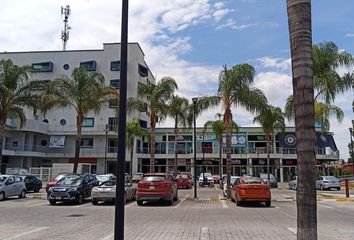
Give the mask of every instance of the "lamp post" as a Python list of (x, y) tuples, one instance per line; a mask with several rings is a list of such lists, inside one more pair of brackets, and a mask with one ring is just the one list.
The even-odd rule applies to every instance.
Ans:
[(202, 163), (203, 179), (203, 184), (204, 186), (208, 183), (207, 182), (205, 178), (205, 170), (206, 170), (204, 166), (205, 155), (204, 146), (203, 147), (204, 143), (205, 131), (204, 129), (202, 132), (203, 136), (202, 134)]
[(121, 63), (120, 78), (120, 85), (119, 108), (119, 114), (118, 137), (117, 166), (116, 172), (117, 178), (116, 190), (115, 199), (115, 212), (114, 235), (114, 240), (124, 240), (124, 203), (125, 181), (125, 165), (126, 137), (126, 133), (127, 93), (127, 80), (128, 36), (128, 0), (122, 0), (122, 12), (121, 35), (121, 48), (120, 59)]
[(107, 158), (108, 142), (108, 130), (109, 132), (108, 124), (106, 124), (105, 129), (105, 148), (104, 163), (104, 174), (108, 173), (107, 172)]
[(350, 140), (351, 152), (352, 168), (352, 173), (354, 176), (354, 152), (353, 154), (354, 148), (354, 141), (352, 140), (353, 136), (353, 128), (349, 128), (350, 136)]
[(194, 155), (194, 160), (193, 164), (194, 168), (194, 198), (197, 198), (197, 177), (196, 160), (196, 110), (198, 99), (199, 98), (196, 97), (192, 98), (193, 106), (193, 112), (194, 130), (194, 136), (193, 140), (194, 144), (193, 143), (194, 147), (193, 151)]

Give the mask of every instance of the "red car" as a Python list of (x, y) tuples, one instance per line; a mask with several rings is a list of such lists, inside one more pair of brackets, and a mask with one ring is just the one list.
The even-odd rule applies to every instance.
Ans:
[(188, 189), (192, 187), (192, 185), (191, 180), (189, 176), (184, 174), (180, 174), (176, 176), (176, 181), (178, 189), (179, 188), (188, 188)]
[(140, 206), (142, 205), (144, 201), (161, 201), (159, 200), (167, 201), (171, 206), (174, 201), (178, 199), (178, 193), (177, 184), (175, 180), (173, 179), (172, 175), (164, 173), (146, 173), (138, 184), (136, 195), (137, 204)]
[(54, 178), (53, 178), (47, 183), (46, 188), (46, 192), (48, 192), (49, 188), (55, 185), (59, 180), (68, 175), (70, 174), (68, 173), (60, 173), (59, 175)]
[(271, 206), (271, 192), (269, 186), (263, 182), (263, 180), (259, 178), (245, 178), (241, 177), (243, 178), (238, 178), (231, 189), (231, 196), (233, 201), (235, 201), (237, 206), (239, 206), (243, 203), (247, 201), (258, 202), (265, 202), (266, 206), (269, 207)]

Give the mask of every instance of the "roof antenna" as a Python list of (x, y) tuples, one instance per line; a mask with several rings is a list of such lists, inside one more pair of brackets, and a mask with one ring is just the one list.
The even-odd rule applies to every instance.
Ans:
[(66, 49), (66, 45), (69, 38), (69, 30), (71, 30), (71, 28), (68, 24), (68, 19), (71, 13), (71, 10), (69, 5), (68, 5), (64, 8), (65, 7), (61, 7), (61, 15), (64, 15), (64, 21), (63, 19), (64, 25), (64, 30), (62, 30), (61, 37), (61, 38), (63, 42), (63, 51), (67, 50)]

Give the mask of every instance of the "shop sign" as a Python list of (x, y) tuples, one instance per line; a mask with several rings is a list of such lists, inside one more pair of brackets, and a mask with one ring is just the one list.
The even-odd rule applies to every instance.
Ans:
[[(246, 133), (232, 133), (231, 138), (231, 147), (246, 147)], [(223, 145), (226, 146), (226, 136), (227, 135), (223, 134)]]
[(294, 159), (283, 159), (283, 165), (297, 165), (297, 161)]

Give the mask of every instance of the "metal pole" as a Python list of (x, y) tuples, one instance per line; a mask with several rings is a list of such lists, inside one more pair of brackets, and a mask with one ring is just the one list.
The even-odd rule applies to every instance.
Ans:
[(205, 168), (204, 163), (205, 157), (204, 152), (204, 148), (203, 146), (204, 142), (204, 138), (205, 132), (203, 129), (202, 134), (203, 134), (202, 145), (202, 157), (203, 161), (202, 162), (203, 178), (203, 183), (204, 187), (207, 183), (206, 184), (205, 174), (206, 168), (205, 170), (206, 166)]
[(354, 175), (354, 152), (353, 154), (354, 148), (354, 144), (353, 146), (354, 141), (352, 140), (353, 134), (353, 128), (349, 128), (350, 134), (350, 140), (351, 152), (352, 168), (352, 175)]
[(196, 98), (192, 98), (193, 104), (194, 106), (193, 110), (194, 128), (194, 140), (193, 138), (194, 144), (194, 164), (193, 162), (194, 168), (194, 198), (197, 198), (197, 177), (196, 160), (196, 106), (198, 99)]
[(120, 78), (120, 85), (119, 108), (119, 117), (118, 140), (117, 163), (117, 167), (116, 171), (117, 179), (116, 193), (115, 204), (115, 216), (114, 239), (117, 240), (124, 240), (124, 203), (125, 181), (125, 157), (126, 145), (125, 141), (126, 129), (126, 117), (127, 87), (127, 78), (128, 38), (128, 0), (122, 0), (122, 15), (121, 38), (121, 54), (120, 59), (121, 63)]
[(104, 164), (104, 174), (108, 173), (107, 172), (107, 158), (108, 142), (108, 124), (106, 124), (105, 129), (105, 154), (104, 159), (105, 157)]

